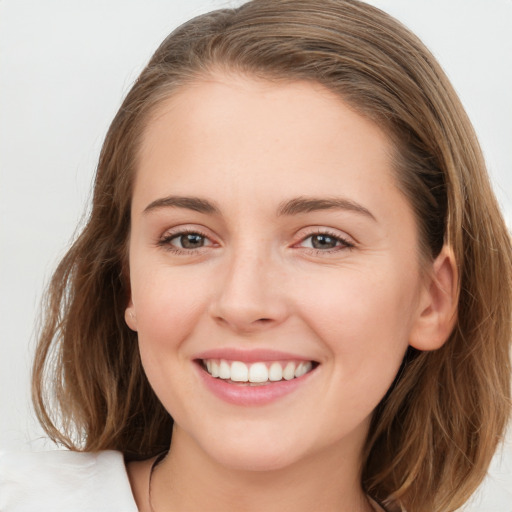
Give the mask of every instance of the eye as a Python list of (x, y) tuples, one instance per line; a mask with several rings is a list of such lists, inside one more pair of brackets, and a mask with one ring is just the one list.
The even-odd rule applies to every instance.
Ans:
[(314, 249), (318, 251), (326, 252), (340, 250), (347, 248), (353, 248), (354, 244), (340, 236), (322, 232), (315, 233), (304, 238), (299, 245), (306, 248)]
[(182, 231), (169, 233), (165, 235), (158, 241), (158, 245), (170, 251), (178, 253), (185, 253), (200, 249), (214, 245), (210, 238), (200, 232), (194, 231)]
[(203, 247), (208, 244), (208, 239), (202, 235), (198, 233), (186, 233), (173, 236), (169, 241), (170, 244), (181, 249), (195, 249)]

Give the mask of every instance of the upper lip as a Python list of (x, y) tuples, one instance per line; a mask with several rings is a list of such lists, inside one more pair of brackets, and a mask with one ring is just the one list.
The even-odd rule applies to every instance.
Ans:
[(195, 355), (194, 359), (200, 359), (204, 360), (213, 359), (220, 359), (245, 362), (261, 362), (285, 360), (308, 361), (313, 361), (313, 359), (296, 354), (264, 348), (244, 350), (239, 348), (218, 348), (204, 351)]

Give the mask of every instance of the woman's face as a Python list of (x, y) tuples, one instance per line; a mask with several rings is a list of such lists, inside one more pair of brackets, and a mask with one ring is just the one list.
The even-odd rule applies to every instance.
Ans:
[(153, 389), (174, 419), (176, 429), (209, 458), (230, 467), (254, 469), (280, 468), (298, 461), (328, 453), (357, 458), (365, 438), (371, 414), (392, 383), (422, 312), (425, 292), (419, 266), (417, 231), (411, 207), (398, 189), (392, 169), (390, 143), (382, 131), (321, 86), (309, 83), (271, 83), (234, 75), (219, 74), (181, 89), (162, 104), (145, 130), (134, 188), (129, 252), (131, 299), (125, 318), (138, 335), (142, 362)]

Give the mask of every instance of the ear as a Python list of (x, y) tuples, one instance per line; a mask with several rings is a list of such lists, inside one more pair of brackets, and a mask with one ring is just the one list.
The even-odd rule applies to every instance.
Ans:
[(458, 274), (456, 262), (452, 249), (445, 245), (433, 263), (429, 273), (427, 273), (425, 285), (420, 300), (418, 315), (411, 331), (409, 343), (412, 347), (422, 351), (434, 350), (440, 348), (448, 339), (455, 325), (457, 317), (458, 293)]
[(137, 330), (137, 320), (135, 312), (135, 309), (132, 301), (131, 298), (125, 310), (125, 321), (129, 328), (134, 331), (136, 332)]

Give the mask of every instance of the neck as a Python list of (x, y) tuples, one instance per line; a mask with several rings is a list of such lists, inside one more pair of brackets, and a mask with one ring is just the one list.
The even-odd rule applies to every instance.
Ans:
[(349, 449), (338, 447), (330, 447), (321, 453), (282, 468), (265, 471), (255, 471), (236, 469), (224, 466), (211, 459), (191, 437), (176, 427), (168, 456), (158, 465), (153, 474), (151, 485), (151, 499), (153, 510), (159, 512), (190, 510), (222, 510), (226, 512), (243, 510), (248, 512), (293, 510), (297, 512), (320, 510), (343, 512), (365, 512), (373, 510), (363, 492), (360, 483), (360, 454), (363, 440), (354, 440)]

